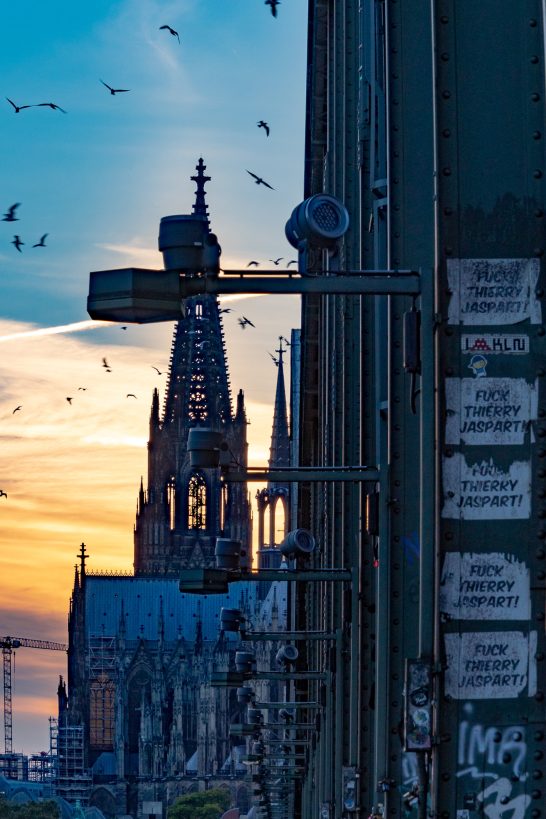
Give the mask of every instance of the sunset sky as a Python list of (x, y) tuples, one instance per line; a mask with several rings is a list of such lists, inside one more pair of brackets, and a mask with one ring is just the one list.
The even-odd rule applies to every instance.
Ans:
[[(16, 222), (0, 221), (0, 487), (9, 497), (0, 497), (0, 634), (67, 642), (66, 619), (76, 556), (80, 542), (86, 542), (92, 569), (131, 569), (136, 497), (141, 474), (146, 475), (146, 439), (152, 390), (163, 389), (168, 362), (173, 324), (127, 327), (90, 322), (86, 310), (89, 271), (134, 265), (161, 268), (156, 237), (161, 216), (191, 212), (195, 187), (190, 178), (201, 155), (213, 180), (206, 185), (211, 224), (222, 245), (222, 268), (241, 268), (254, 258), (266, 269), (276, 257), (296, 258), (284, 235), (284, 224), (303, 195), (303, 142), (307, 3), (303, 0), (283, 0), (275, 20), (262, 0), (233, 0), (229, 4), (207, 0), (94, 0), (89, 4), (52, 0), (47, 3), (4, 3), (0, 15), (0, 63), (3, 91), (0, 101), (1, 215), (17, 202)], [(299, 301), (285, 297), (234, 299), (224, 321), (232, 389), (246, 391), (252, 464), (267, 461), (276, 370), (268, 355), (299, 321)], [(49, 747), (48, 716), (55, 714), (57, 675), (66, 673), (64, 654), (23, 648), (17, 651), (14, 676), (13, 750), (32, 753)], [(53, 101), (68, 113), (39, 106), (15, 112), (6, 97), (19, 106)], [(236, 322), (242, 311), (257, 325), (242, 332)], [(264, 177), (276, 190), (254, 184), (246, 169)], [(99, 80), (130, 92), (112, 96)], [(256, 123), (262, 118), (272, 127), (269, 139)], [(166, 23), (179, 32), (181, 42), (160, 28)], [(17, 233), (23, 242), (20, 254), (11, 242)], [(46, 232), (45, 247), (32, 248)], [(109, 373), (100, 365), (105, 356), (113, 372)]]

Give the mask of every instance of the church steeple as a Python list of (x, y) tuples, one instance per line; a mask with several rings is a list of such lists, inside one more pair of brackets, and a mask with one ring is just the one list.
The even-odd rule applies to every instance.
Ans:
[[(214, 564), (215, 538), (222, 532), (241, 539), (247, 547), (250, 542), (250, 512), (245, 486), (241, 485), (222, 493), (219, 470), (196, 470), (191, 467), (187, 450), (188, 431), (195, 426), (213, 427), (223, 432), (239, 463), (246, 463), (246, 423), (242, 393), (237, 402), (237, 414), (233, 416), (221, 310), (216, 296), (206, 294), (185, 299), (183, 315), (176, 325), (172, 345), (163, 411), (159, 408), (159, 394), (154, 390), (150, 419), (147, 493), (142, 487), (139, 493), (135, 531), (135, 571), (139, 574), (174, 574), (184, 567)], [(205, 185), (211, 178), (205, 174), (206, 167), (201, 157), (192, 178), (196, 185), (193, 214), (204, 219), (209, 230)]]
[(269, 463), (270, 468), (277, 467), (277, 468), (289, 466), (290, 462), (290, 442), (288, 426), (287, 406), (284, 375), (283, 356), (286, 351), (283, 345), (284, 339), (281, 335), (279, 339), (278, 357), (275, 361), (277, 368), (277, 379), (273, 422)]

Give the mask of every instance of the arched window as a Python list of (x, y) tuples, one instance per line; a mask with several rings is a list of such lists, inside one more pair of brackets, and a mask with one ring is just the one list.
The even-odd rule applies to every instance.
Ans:
[(105, 674), (101, 674), (91, 682), (90, 689), (90, 744), (96, 749), (112, 750), (113, 746), (114, 726), (114, 699), (115, 691), (113, 681)]
[(206, 529), (206, 483), (204, 477), (198, 473), (191, 476), (188, 487), (188, 529)]

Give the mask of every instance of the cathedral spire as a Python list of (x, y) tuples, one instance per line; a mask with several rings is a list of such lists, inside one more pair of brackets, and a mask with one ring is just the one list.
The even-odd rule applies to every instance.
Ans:
[(279, 348), (277, 348), (278, 358), (275, 362), (277, 366), (277, 380), (272, 433), (269, 464), (269, 468), (276, 468), (289, 466), (290, 462), (290, 443), (288, 427), (286, 394), (285, 389), (283, 361), (283, 356), (286, 351), (283, 345), (284, 338), (280, 335), (279, 340)]
[(86, 572), (85, 567), (85, 563), (88, 558), (86, 551), (86, 546), (82, 541), (80, 548), (79, 556), (80, 560), (80, 575), (82, 583), (83, 583), (85, 576)]

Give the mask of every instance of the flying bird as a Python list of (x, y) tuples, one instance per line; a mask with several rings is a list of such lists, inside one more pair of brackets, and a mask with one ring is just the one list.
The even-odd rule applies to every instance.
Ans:
[(247, 324), (248, 325), (254, 328), (255, 328), (255, 326), (247, 317), (243, 316), (238, 319), (238, 322), (242, 329), (246, 329)]
[(156, 367), (152, 365), (151, 365), (154, 370), (159, 374), (157, 375), (162, 375), (163, 373)]
[(14, 235), (14, 240), (10, 243), (14, 244), (14, 245), (19, 252), (22, 253), (21, 248), (22, 244), (23, 246), (24, 244), (18, 235)]
[(16, 203), (9, 207), (7, 211), (4, 215), (2, 220), (4, 221), (11, 222), (18, 221), (18, 219), (15, 215), (15, 211), (20, 205), (20, 203)]
[(271, 8), (271, 12), (272, 16), (277, 17), (277, 5), (281, 4), (280, 3), (279, 0), (265, 0), (265, 5), (269, 5)]
[(287, 264), (286, 266), (289, 267), (293, 264), (297, 264), (298, 262), (298, 260), (290, 260)]
[(247, 170), (247, 173), (252, 176), (255, 180), (256, 185), (262, 184), (267, 187), (273, 190), (275, 189), (271, 186), (271, 185), (255, 174)]
[(87, 391), (87, 388), (83, 387), (78, 387), (78, 391)]
[(264, 129), (266, 133), (266, 136), (269, 136), (270, 132), (270, 128), (268, 124), (268, 123), (263, 120), (259, 120), (261, 121), (258, 121), (257, 126)]
[(134, 394), (130, 393), (125, 396), (127, 397), (132, 397), (136, 399), (138, 397)]
[(260, 263), (258, 261), (252, 260), (246, 265), (247, 268), (253, 266), (257, 267)]
[(292, 345), (291, 344), (286, 338), (281, 336), (280, 338), (288, 347)]
[(33, 106), (29, 105), (18, 106), (10, 99), (6, 97), (7, 101), (11, 104), (14, 109), (15, 113), (19, 113), (21, 110), (32, 107)]
[(127, 326), (121, 326), (120, 329), (123, 330), (127, 330)]
[(283, 257), (279, 257), (276, 259), (269, 259), (274, 265), (278, 266), (280, 261), (284, 258)]
[(47, 233), (43, 235), (38, 243), (34, 244), (33, 247), (45, 247), (45, 241), (46, 237), (50, 234)]
[(115, 95), (116, 93), (127, 92), (131, 90), (129, 89), (115, 89), (110, 86), (103, 81), (101, 79), (100, 81), (105, 87), (109, 89), (111, 95)]
[(58, 110), (64, 113), (67, 113), (67, 111), (58, 105), (54, 103), (49, 102), (49, 103), (45, 102), (47, 103), (40, 103), (30, 107), (49, 107), (53, 110)]
[(277, 367), (278, 367), (279, 363), (279, 360), (272, 354), (268, 352), (269, 355)]
[(22, 407), (23, 406), (19, 405), (12, 411), (12, 415), (13, 414), (22, 409)]
[(219, 311), (220, 313), (224, 313), (228, 314), (228, 313), (232, 312), (232, 308), (220, 308)]
[(170, 34), (177, 37), (179, 44), (180, 42), (179, 33), (168, 25), (163, 25), (158, 28), (161, 30), (167, 30), (171, 33)]
[(102, 359), (102, 367), (106, 369), (107, 372), (111, 372), (112, 371), (109, 364), (108, 363), (106, 358), (104, 356)]
[(66, 397), (66, 401), (70, 404), (72, 403), (73, 398), (71, 397)]
[(6, 492), (2, 490), (0, 490), (0, 497), (2, 497), (3, 496), (7, 498), (8, 496)]

